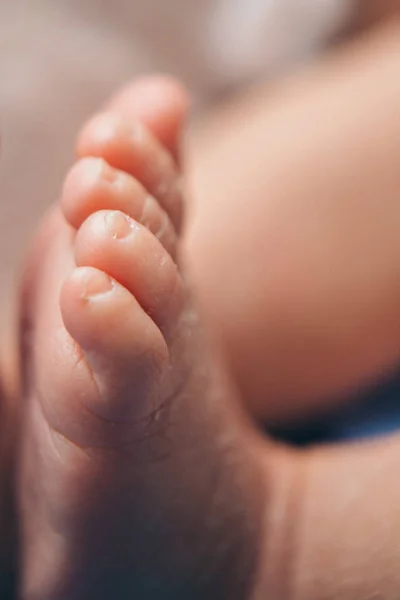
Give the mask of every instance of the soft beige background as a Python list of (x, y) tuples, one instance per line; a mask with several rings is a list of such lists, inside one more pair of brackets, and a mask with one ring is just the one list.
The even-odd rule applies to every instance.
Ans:
[[(233, 85), (238, 85), (246, 75), (254, 78), (269, 73), (272, 67), (302, 52), (307, 53), (342, 17), (342, 8), (349, 0), (0, 0), (0, 128), (2, 139), (0, 169), (0, 327), (9, 321), (10, 310), (15, 304), (13, 292), (22, 260), (39, 217), (59, 193), (63, 175), (73, 158), (73, 140), (78, 128), (86, 117), (99, 106), (116, 87), (137, 74), (157, 70), (170, 72), (181, 77), (198, 100), (211, 99)], [(299, 20), (298, 14), (308, 17)]]
[[(116, 87), (138, 73), (156, 69), (180, 73), (191, 85), (193, 62), (188, 54), (176, 51), (185, 42), (176, 38), (184, 33), (174, 15), (180, 14), (182, 18), (190, 3), (180, 0), (165, 2), (146, 0), (147, 10), (141, 15), (140, 8), (143, 3), (126, 0), (111, 1), (89, 0), (0, 0), (0, 115), (2, 143), (0, 170), (0, 299), (2, 310), (0, 321), (7, 322), (12, 301), (10, 292), (16, 283), (18, 269), (39, 216), (48, 205), (57, 197), (65, 170), (71, 162), (74, 136), (85, 117), (98, 107)], [(147, 19), (152, 3), (159, 22)], [(150, 48), (144, 41), (150, 38), (159, 41)], [(198, 71), (197, 76), (199, 85), (206, 86)], [(168, 4), (169, 12), (159, 9)], [(176, 39), (176, 44), (172, 47), (170, 39)]]

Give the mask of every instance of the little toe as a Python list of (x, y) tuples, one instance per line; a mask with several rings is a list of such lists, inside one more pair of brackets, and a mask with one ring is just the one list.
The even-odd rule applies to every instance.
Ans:
[(102, 158), (113, 167), (132, 175), (158, 200), (163, 209), (167, 212), (178, 232), (181, 228), (183, 216), (183, 202), (179, 174), (170, 153), (166, 150), (151, 132), (139, 121), (130, 121), (112, 112), (106, 112), (96, 116), (86, 125), (78, 138), (77, 147), (77, 153), (79, 157), (93, 156)]
[(172, 256), (176, 257), (177, 239), (177, 234), (167, 214), (161, 207), (157, 200), (134, 178), (125, 172), (113, 168), (101, 158), (93, 158), (89, 157), (80, 160), (72, 168), (66, 179), (63, 190), (61, 202), (64, 214), (68, 222), (77, 230), (91, 214), (100, 210), (118, 210), (128, 215), (150, 230)]

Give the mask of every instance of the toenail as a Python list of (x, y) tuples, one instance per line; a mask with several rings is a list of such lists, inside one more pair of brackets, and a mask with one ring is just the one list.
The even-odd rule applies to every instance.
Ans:
[(95, 182), (95, 183), (104, 178), (104, 172), (106, 168), (106, 164), (103, 158), (93, 158), (89, 157), (82, 160), (83, 169), (83, 177), (89, 182)]
[(117, 178), (117, 171), (110, 166), (103, 158), (91, 158), (86, 160), (85, 166), (87, 178), (96, 181), (101, 180), (112, 184)]
[(105, 273), (101, 271), (91, 270), (84, 274), (83, 279), (84, 284), (83, 289), (81, 296), (83, 300), (89, 300), (101, 296), (110, 292), (114, 289), (115, 281), (112, 279)]
[(111, 235), (115, 239), (123, 239), (129, 236), (133, 231), (139, 227), (137, 223), (132, 219), (123, 213), (119, 211), (109, 211), (104, 215), (105, 226), (107, 230)]
[(90, 122), (88, 128), (93, 134), (97, 140), (104, 140), (113, 139), (121, 130), (123, 122), (122, 122), (120, 117), (110, 112), (107, 112), (96, 115)]
[(146, 131), (145, 126), (139, 121), (131, 122), (112, 112), (106, 112), (95, 116), (90, 125), (93, 129), (97, 139), (104, 140), (114, 139), (115, 137), (124, 136), (130, 136), (133, 141), (137, 143), (141, 143), (145, 137)]

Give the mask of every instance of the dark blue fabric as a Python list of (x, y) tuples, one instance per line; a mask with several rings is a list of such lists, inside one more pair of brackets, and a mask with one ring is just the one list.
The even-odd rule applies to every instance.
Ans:
[(379, 385), (349, 402), (347, 407), (328, 417), (286, 429), (272, 432), (276, 437), (300, 446), (318, 443), (358, 439), (385, 435), (400, 430), (400, 375), (380, 385)]

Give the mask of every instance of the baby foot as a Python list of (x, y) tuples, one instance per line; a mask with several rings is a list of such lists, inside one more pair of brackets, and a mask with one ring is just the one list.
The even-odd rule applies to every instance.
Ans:
[(89, 600), (138, 598), (246, 599), (253, 585), (261, 531), (263, 484), (254, 450), (257, 441), (246, 426), (216, 355), (203, 341), (197, 315), (191, 305), (177, 259), (182, 213), (179, 172), (174, 156), (184, 102), (178, 88), (161, 79), (139, 83), (116, 99), (109, 110), (89, 122), (78, 139), (80, 159), (67, 177), (60, 206), (55, 206), (44, 223), (28, 268), (23, 293), (23, 344), (26, 416), (20, 485), (22, 521), (23, 572), (22, 596), (23, 600)]

